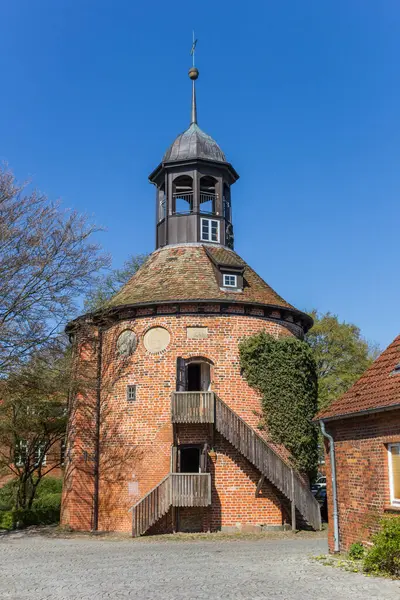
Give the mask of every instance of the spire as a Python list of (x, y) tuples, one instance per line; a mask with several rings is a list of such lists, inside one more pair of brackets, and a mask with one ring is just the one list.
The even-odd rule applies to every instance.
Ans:
[(193, 61), (192, 67), (189, 71), (189, 76), (192, 81), (192, 102), (191, 117), (191, 121), (190, 125), (197, 124), (197, 112), (196, 97), (195, 82), (199, 76), (199, 72), (195, 65), (195, 50), (197, 43), (197, 39), (195, 39), (194, 30), (193, 33), (193, 41), (191, 50), (191, 54)]

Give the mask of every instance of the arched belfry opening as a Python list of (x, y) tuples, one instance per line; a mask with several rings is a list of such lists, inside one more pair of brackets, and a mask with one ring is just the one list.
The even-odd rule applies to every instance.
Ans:
[(192, 83), (192, 99), (191, 120), (189, 128), (177, 137), (165, 154), (162, 161), (149, 177), (150, 181), (156, 186), (157, 214), (156, 244), (157, 248), (167, 245), (198, 242), (233, 247), (233, 229), (231, 213), (231, 185), (240, 177), (225, 156), (218, 144), (198, 126), (195, 87), (195, 82), (198, 77), (198, 70), (193, 66), (188, 73)]
[(223, 215), (225, 219), (228, 223), (231, 223), (232, 219), (231, 208), (230, 187), (227, 183), (223, 183)]
[(193, 213), (193, 178), (187, 175), (182, 175), (173, 180), (172, 209), (172, 213), (175, 215), (184, 215)]
[(163, 184), (157, 189), (158, 203), (158, 223), (166, 218), (166, 200), (165, 185)]
[(217, 186), (217, 179), (211, 176), (205, 176), (200, 178), (200, 197), (199, 201), (200, 211), (203, 214), (215, 215), (218, 197)]

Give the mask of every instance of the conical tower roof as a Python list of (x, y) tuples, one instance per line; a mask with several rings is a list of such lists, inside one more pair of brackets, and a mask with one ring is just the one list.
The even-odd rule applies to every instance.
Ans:
[[(109, 307), (114, 309), (130, 306), (139, 306), (164, 303), (227, 302), (232, 305), (256, 305), (282, 309), (300, 322), (303, 329), (307, 330), (312, 324), (312, 319), (307, 315), (299, 311), (286, 301), (253, 270), (237, 253), (226, 248), (200, 244), (169, 246), (154, 251), (145, 263), (137, 272), (110, 301)], [(237, 268), (243, 272), (243, 289), (239, 293), (220, 288), (218, 272), (222, 268)]]

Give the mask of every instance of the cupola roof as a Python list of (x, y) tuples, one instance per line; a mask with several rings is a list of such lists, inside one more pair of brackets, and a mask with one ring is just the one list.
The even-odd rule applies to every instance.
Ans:
[(188, 129), (179, 135), (165, 153), (163, 158), (163, 162), (177, 161), (195, 159), (203, 159), (221, 162), (226, 162), (225, 155), (215, 140), (201, 129), (197, 123), (192, 123)]

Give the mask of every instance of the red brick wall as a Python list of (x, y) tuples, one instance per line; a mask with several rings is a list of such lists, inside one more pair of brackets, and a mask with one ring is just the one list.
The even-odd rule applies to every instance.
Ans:
[[(143, 317), (115, 325), (104, 334), (103, 348), (100, 489), (100, 508), (99, 529), (127, 531), (131, 530), (131, 514), (127, 511), (170, 471), (171, 446), (173, 441), (170, 414), (170, 396), (176, 385), (176, 357), (204, 357), (213, 363), (211, 370), (212, 389), (238, 414), (254, 428), (259, 423), (260, 399), (254, 390), (248, 386), (240, 372), (238, 343), (245, 336), (264, 330), (274, 335), (292, 335), (287, 329), (278, 323), (244, 315), (222, 314), (196, 315), (175, 315)], [(253, 497), (260, 474), (225, 441), (220, 438), (217, 442), (217, 460), (213, 467), (213, 493), (212, 526), (244, 524), (282, 524), (282, 514), (279, 501), (272, 487), (266, 483), (259, 498)], [(93, 437), (86, 432), (93, 429), (93, 420), (75, 416), (69, 439), (72, 461), (67, 470), (62, 522), (78, 529), (89, 529), (92, 517), (93, 483), (90, 479), (94, 468), (89, 462), (83, 465), (82, 452), (93, 455)], [(144, 348), (143, 335), (152, 326), (163, 326), (172, 334), (168, 349), (159, 354), (151, 354)], [(133, 355), (126, 361), (116, 358), (115, 343), (120, 331), (131, 328), (138, 336), (138, 345)], [(199, 340), (187, 339), (187, 326), (208, 326), (208, 338)], [(126, 399), (126, 387), (129, 383), (138, 385), (136, 401), (130, 404)], [(88, 394), (75, 414), (94, 406), (96, 396), (93, 392)], [(185, 433), (187, 442), (197, 442), (194, 426)], [(217, 305), (209, 309), (219, 310)]]
[[(371, 534), (377, 531), (380, 519), (387, 514), (396, 513), (390, 507), (390, 499), (387, 444), (391, 442), (400, 442), (400, 411), (397, 410), (326, 423), (326, 430), (333, 436), (335, 443), (340, 542), (340, 550), (347, 550), (353, 542), (369, 543)], [(329, 550), (334, 551), (333, 532), (333, 514), (330, 457), (326, 451), (329, 528)]]

